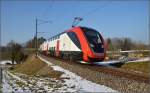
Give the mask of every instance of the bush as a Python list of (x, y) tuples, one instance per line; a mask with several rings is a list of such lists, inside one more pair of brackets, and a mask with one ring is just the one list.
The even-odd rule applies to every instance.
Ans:
[(25, 60), (27, 57), (28, 56), (23, 53), (23, 49), (21, 45), (17, 43), (16, 43), (13, 41), (12, 41), (8, 43), (7, 46), (7, 47), (9, 51), (8, 50), (12, 63), (13, 64), (14, 64), (15, 60), (17, 64), (21, 64), (23, 60)]

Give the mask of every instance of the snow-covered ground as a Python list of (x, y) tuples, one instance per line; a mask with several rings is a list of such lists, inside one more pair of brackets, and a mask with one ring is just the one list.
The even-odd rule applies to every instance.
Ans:
[(150, 57), (143, 57), (145, 58), (141, 58), (133, 61), (129, 61), (126, 63), (135, 62), (141, 62), (146, 61), (150, 61)]
[[(11, 64), (12, 64), (12, 61), (8, 60), (2, 60), (4, 61), (0, 61), (0, 65), (4, 65), (8, 63)], [(16, 64), (16, 62), (13, 63)]]
[(61, 77), (61, 79), (50, 78), (35, 76), (31, 76), (23, 74), (17, 73), (13, 73), (6, 70), (3, 71), (3, 81), (2, 90), (4, 93), (7, 92), (11, 92), (15, 93), (22, 92), (56, 92), (117, 92), (117, 91), (110, 88), (106, 86), (94, 83), (83, 78), (61, 67), (54, 65), (48, 61), (39, 57), (41, 60), (45, 62), (55, 70), (58, 71), (64, 72), (64, 73)]
[(65, 84), (71, 87), (75, 87), (72, 89), (68, 89), (69, 92), (117, 92), (117, 91), (110, 88), (106, 86), (97, 84), (87, 80), (77, 75), (76, 74), (62, 68), (58, 66), (52, 66), (54, 70), (61, 71), (65, 73), (66, 74), (64, 74), (60, 77), (64, 78), (68, 78), (70, 79), (65, 79)]
[(68, 86), (73, 87), (75, 87), (70, 89), (69, 87), (66, 91), (69, 92), (117, 92), (117, 91), (110, 88), (106, 86), (94, 83), (83, 78), (79, 76), (74, 73), (67, 70), (61, 67), (57, 66), (53, 66), (52, 63), (44, 59), (39, 56), (39, 58), (43, 61), (47, 63), (52, 66), (54, 70), (61, 71), (65, 73), (60, 77), (64, 78), (68, 78), (70, 79), (65, 79), (65, 82), (64, 83)]
[(17, 93), (24, 92), (28, 93), (29, 91), (29, 93), (34, 92), (32, 93), (45, 92), (65, 92), (63, 91), (67, 89), (64, 88), (62, 90), (62, 86), (66, 86), (65, 83), (64, 85), (62, 80), (58, 80), (53, 78), (47, 78), (36, 76), (30, 76), (23, 74), (17, 73), (13, 73), (13, 74), (7, 71), (4, 71), (3, 83), (2, 90), (4, 93), (11, 92), (15, 93), (15, 92)]

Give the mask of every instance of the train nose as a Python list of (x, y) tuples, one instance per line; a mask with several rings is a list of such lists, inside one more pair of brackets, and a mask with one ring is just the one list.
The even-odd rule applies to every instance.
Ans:
[(103, 53), (94, 53), (92, 56), (88, 57), (90, 62), (94, 62), (103, 61), (105, 57), (105, 54)]
[(94, 53), (94, 57), (97, 58), (103, 58), (104, 56), (104, 52), (102, 53)]

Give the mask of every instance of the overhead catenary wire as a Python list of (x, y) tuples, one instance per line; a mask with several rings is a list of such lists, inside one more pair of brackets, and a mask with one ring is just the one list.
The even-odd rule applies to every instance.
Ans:
[[(50, 12), (53, 13), (49, 10), (52, 10), (54, 7), (55, 1), (58, 1), (56, 0), (49, 0), (48, 4), (49, 4), (45, 9), (43, 12), (44, 13), (40, 13), (42, 14), (38, 17), (45, 18), (46, 16), (52, 16), (47, 14)], [(49, 23), (49, 21), (44, 21), (39, 19), (37, 19), (41, 21), (41, 23), (38, 24)], [(53, 24), (55, 22), (57, 22), (53, 20), (57, 19), (59, 18), (55, 18), (51, 19)], [(63, 29), (59, 27), (58, 27), (56, 28)], [(50, 32), (46, 32), (44, 33), (48, 33)], [(41, 33), (45, 34), (42, 32), (41, 32)], [(53, 17), (51, 17), (51, 18), (52, 18)], [(42, 22), (42, 21), (43, 21), (44, 22)]]
[(38, 25), (46, 23), (52, 23), (52, 21), (48, 21), (50, 20), (46, 21), (40, 19), (36, 19), (39, 21)]
[[(96, 7), (95, 9), (90, 10), (89, 12), (83, 13), (81, 16), (78, 16), (83, 19), (84, 18), (85, 19), (87, 17), (95, 13), (96, 12), (101, 9), (105, 7), (111, 3), (112, 1), (109, 1), (102, 5), (102, 6), (98, 6), (98, 7)], [(50, 5), (45, 10), (41, 16), (46, 16), (47, 15), (47, 11), (48, 9), (52, 9), (54, 5), (54, 0), (50, 0), (51, 2)], [(77, 21), (77, 20), (74, 20), (74, 22), (72, 23), (72, 27), (74, 25), (76, 26), (77, 24), (79, 24), (80, 20)], [(61, 27), (57, 27), (58, 28), (58, 30), (62, 30), (63, 29), (64, 30), (65, 24), (64, 25), (61, 25)], [(98, 1), (98, 2), (101, 2), (101, 1)], [(61, 17), (60, 17), (61, 18)], [(58, 19), (58, 18), (57, 19)], [(54, 19), (53, 19), (54, 20)], [(56, 22), (56, 21), (55, 21)], [(57, 26), (58, 26), (58, 25)]]
[(79, 21), (80, 23), (83, 19), (84, 18), (92, 14), (105, 7), (111, 3), (113, 1), (110, 1), (108, 2), (102, 6), (100, 7), (98, 7), (84, 14), (79, 17), (75, 17), (73, 23), (72, 22), (72, 27), (77, 26), (75, 25), (79, 24)]
[[(48, 5), (42, 13), (40, 13), (40, 15), (38, 16), (38, 18), (42, 18), (42, 19), (46, 17), (48, 12), (47, 12), (48, 10), (53, 8), (54, 0), (50, 0), (48, 1)], [(45, 23), (52, 23), (53, 22), (45, 19), (45, 20), (37, 19), (38, 21), (37, 25), (45, 24)], [(39, 33), (39, 34), (45, 34), (45, 33), (49, 33), (49, 32), (37, 32), (37, 35)], [(46, 21), (45, 20), (46, 20)]]
[(52, 10), (54, 4), (54, 0), (48, 0), (48, 5), (43, 12), (44, 13), (41, 13), (40, 17), (42, 18), (46, 17), (49, 10), (51, 9)]
[[(98, 6), (97, 8), (93, 9), (90, 11), (80, 16), (80, 17), (84, 18), (91, 15), (99, 10), (104, 8), (113, 2), (111, 1), (109, 1), (102, 6)], [(99, 2), (100, 2), (100, 1), (99, 0)]]
[[(51, 21), (46, 21), (39, 19), (36, 18), (35, 20), (36, 30), (36, 34), (35, 32), (36, 41), (35, 39), (36, 43), (35, 41), (36, 54), (36, 58), (38, 54), (38, 48), (37, 43), (38, 45), (38, 38), (37, 40), (38, 34), (38, 33), (42, 33), (43, 32), (38, 32), (38, 25), (44, 24), (47, 23), (51, 23)], [(45, 33), (44, 31), (43, 33)], [(38, 23), (39, 22), (41, 23)]]

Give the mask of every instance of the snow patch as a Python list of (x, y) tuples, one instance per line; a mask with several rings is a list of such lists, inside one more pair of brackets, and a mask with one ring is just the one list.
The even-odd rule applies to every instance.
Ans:
[(39, 59), (44, 62), (48, 64), (48, 65), (52, 65), (52, 63), (46, 60), (39, 56), (38, 57)]
[(12, 88), (8, 82), (8, 80), (6, 80), (6, 76), (3, 75), (3, 79), (2, 88), (2, 92), (12, 92), (13, 89)]
[[(76, 92), (117, 92), (117, 91), (103, 85), (100, 85), (87, 80), (82, 78), (82, 77), (79, 76), (74, 73), (73, 73), (58, 66), (50, 66), (54, 68), (53, 69), (57, 71), (61, 71), (65, 73), (66, 74), (64, 74), (60, 77), (65, 78), (70, 78), (65, 80), (66, 85), (68, 85), (75, 88)], [(75, 92), (75, 91), (71, 91), (74, 92)]]
[(144, 57), (146, 58), (141, 58), (137, 60), (127, 62), (127, 63), (134, 62), (141, 62), (146, 61), (150, 61), (150, 57)]
[[(2, 60), (4, 61), (0, 61), (0, 65), (6, 65), (7, 63), (12, 64), (12, 61), (8, 60)], [(14, 61), (14, 64), (16, 64), (16, 61)]]
[[(67, 88), (66, 92), (117, 92), (117, 91), (110, 88), (106, 86), (94, 83), (83, 78), (72, 72), (70, 72), (70, 71), (58, 66), (51, 66), (54, 70), (64, 72), (64, 74), (60, 77), (63, 78), (64, 78), (65, 83), (68, 87), (69, 85), (69, 88)], [(52, 64), (51, 62), (44, 59), (38, 56), (43, 61), (47, 63), (52, 65)]]

